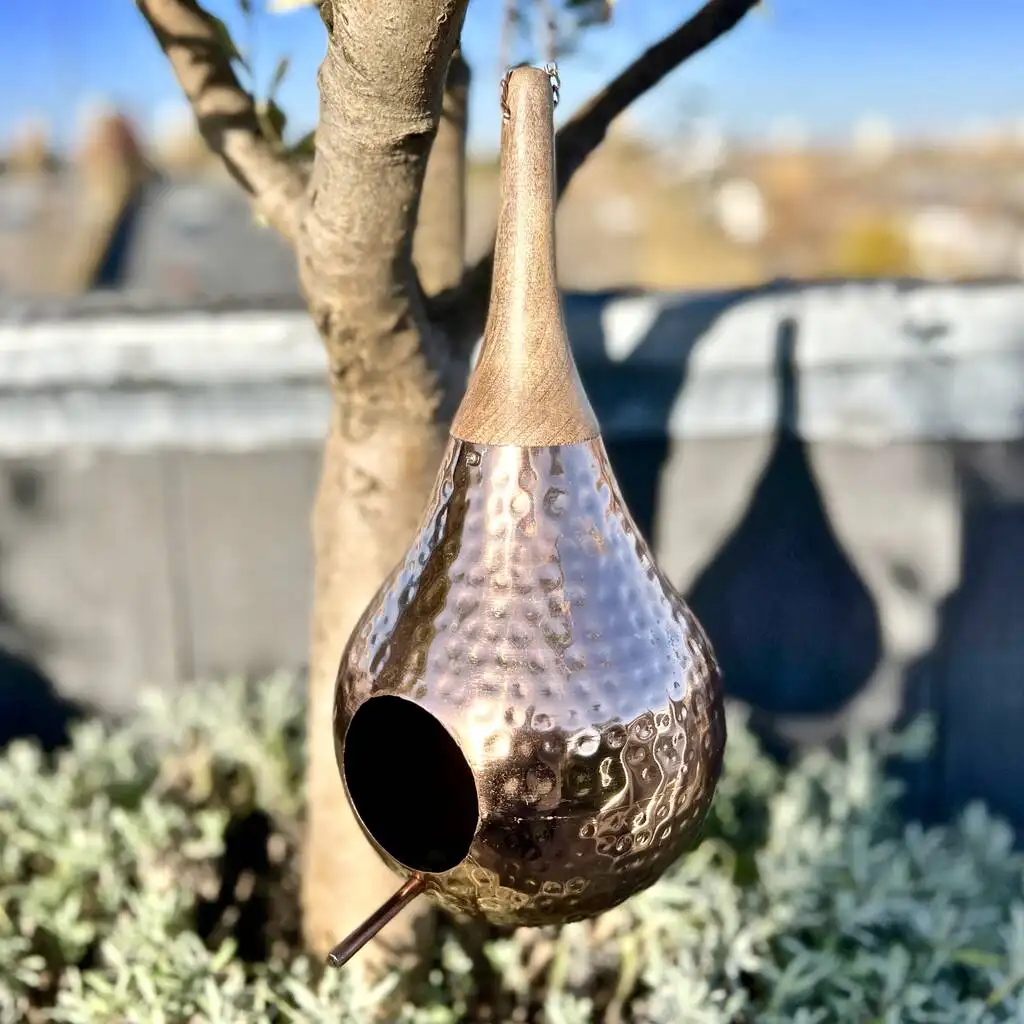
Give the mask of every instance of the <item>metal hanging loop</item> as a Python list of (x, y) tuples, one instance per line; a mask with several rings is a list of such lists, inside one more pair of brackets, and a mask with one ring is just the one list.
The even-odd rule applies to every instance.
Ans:
[[(510, 110), (508, 104), (508, 87), (510, 78), (514, 70), (523, 67), (533, 67), (529, 62), (522, 62), (508, 68), (500, 83), (500, 104), (503, 120), (508, 121), (510, 117)], [(560, 93), (560, 76), (556, 62), (547, 62), (542, 69), (547, 73), (551, 85), (554, 108), (558, 105)]]

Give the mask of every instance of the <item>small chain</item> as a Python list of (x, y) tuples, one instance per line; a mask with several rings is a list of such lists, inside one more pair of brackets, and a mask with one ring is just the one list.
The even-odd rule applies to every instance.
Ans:
[[(522, 62), (510, 68), (503, 77), (500, 84), (500, 103), (503, 119), (507, 121), (510, 117), (510, 112), (507, 101), (507, 96), (509, 80), (513, 71), (517, 68), (531, 65)], [(543, 70), (548, 74), (552, 90), (553, 100), (553, 105), (557, 107), (559, 101), (560, 85), (560, 78), (556, 62), (550, 62), (545, 65)]]
[(544, 69), (548, 74), (552, 89), (553, 95), (553, 104), (556, 108), (559, 102), (560, 80), (557, 64), (553, 61), (546, 64)]

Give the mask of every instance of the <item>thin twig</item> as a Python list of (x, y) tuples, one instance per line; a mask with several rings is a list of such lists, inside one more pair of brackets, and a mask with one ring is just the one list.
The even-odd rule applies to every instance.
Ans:
[(431, 146), (421, 193), (413, 242), (413, 257), (422, 287), (429, 294), (457, 285), (463, 273), (465, 262), (466, 151), (471, 70), (459, 47), (453, 55), (447, 73), (438, 130)]
[(305, 191), (305, 179), (300, 169), (287, 161), (262, 134), (253, 97), (243, 88), (233, 70), (220, 23), (193, 0), (136, 0), (138, 9), (149, 24), (195, 114), (200, 132), (210, 150), (219, 156), (231, 174), (253, 198), (257, 209), (270, 224), (291, 241), (296, 237)]
[[(761, 0), (709, 0), (696, 14), (643, 53), (606, 86), (578, 109), (556, 134), (557, 198), (561, 198), (577, 170), (604, 139), (615, 118), (675, 69), (734, 28)], [(435, 297), (431, 303), (431, 314), (465, 352), (474, 344), (483, 327), (490, 292), (493, 261), (493, 246), (488, 254), (467, 270), (459, 286)]]
[(573, 176), (587, 157), (603, 140), (611, 124), (620, 114), (674, 70), (734, 28), (761, 0), (709, 0), (694, 16), (647, 50), (605, 87), (582, 106), (559, 130), (556, 142), (558, 194), (562, 194)]
[(558, 56), (558, 28), (557, 17), (551, 0), (537, 0), (540, 13), (541, 27), (541, 44), (540, 48), (544, 61), (548, 63), (556, 63)]
[(511, 64), (514, 44), (514, 39), (519, 23), (520, 15), (518, 7), (518, 0), (503, 0), (503, 5), (500, 36), (498, 52), (498, 76), (504, 74), (506, 68)]

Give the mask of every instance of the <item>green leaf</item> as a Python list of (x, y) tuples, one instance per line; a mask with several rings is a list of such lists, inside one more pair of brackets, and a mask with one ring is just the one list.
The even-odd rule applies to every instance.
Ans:
[(277, 91), (283, 82), (289, 70), (290, 64), (290, 60), (288, 56), (282, 56), (278, 61), (267, 91), (268, 100), (273, 100)]
[(264, 134), (269, 140), (278, 142), (282, 140), (287, 119), (286, 114), (273, 99), (269, 99), (257, 105), (257, 114)]
[(612, 20), (616, 0), (566, 0), (566, 7), (577, 12), (578, 24), (580, 28), (586, 28), (595, 25), (606, 24)]
[(221, 19), (211, 14), (209, 17), (218, 38), (218, 43), (230, 60), (238, 63), (247, 71), (249, 71), (248, 64), (235, 43), (228, 28)]
[(983, 950), (969, 949), (954, 951), (950, 956), (951, 962), (970, 967), (993, 969), (999, 969), (1003, 966), (1004, 958), (997, 954)]
[(315, 151), (315, 129), (308, 132), (289, 148), (288, 155), (292, 157), (301, 157), (312, 156)]
[(238, 0), (239, 7), (243, 13), (247, 16), (251, 15), (252, 11), (252, 0)]
[(1024, 972), (1019, 972), (1012, 976), (996, 989), (992, 991), (985, 1001), (986, 1006), (990, 1008), (998, 1006), (1013, 994), (1015, 989), (1019, 988), (1024, 982)]

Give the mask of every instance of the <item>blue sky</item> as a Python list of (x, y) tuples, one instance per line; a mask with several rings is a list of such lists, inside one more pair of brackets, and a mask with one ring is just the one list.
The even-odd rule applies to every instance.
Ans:
[[(955, 132), (977, 122), (1024, 123), (1024, 74), (1020, 74), (1024, 19), (1024, 0), (771, 0), (768, 11), (752, 15), (736, 31), (676, 73), (634, 109), (634, 123), (654, 131), (672, 131), (687, 97), (698, 96), (731, 133), (759, 134), (781, 119), (797, 119), (812, 136), (843, 136), (863, 113), (887, 116), (899, 130), (915, 134)], [(7, 137), (14, 123), (26, 116), (45, 116), (60, 139), (74, 132), (78, 110), (86, 100), (103, 97), (146, 123), (177, 100), (176, 86), (131, 0), (0, 0), (0, 137)], [(211, 0), (210, 7), (235, 28), (240, 46), (252, 52), (258, 81), (266, 83), (281, 53), (291, 54), (293, 68), (279, 96), (297, 128), (311, 126), (316, 112), (315, 68), (323, 52), (323, 29), (313, 9), (259, 18), (250, 39), (237, 13), (237, 0)], [(613, 25), (592, 30), (578, 55), (562, 63), (563, 114), (699, 4), (694, 0), (618, 0)], [(496, 97), (500, 0), (471, 0), (465, 47), (477, 76), (471, 116), (471, 142), (478, 151), (493, 148), (498, 132)]]

